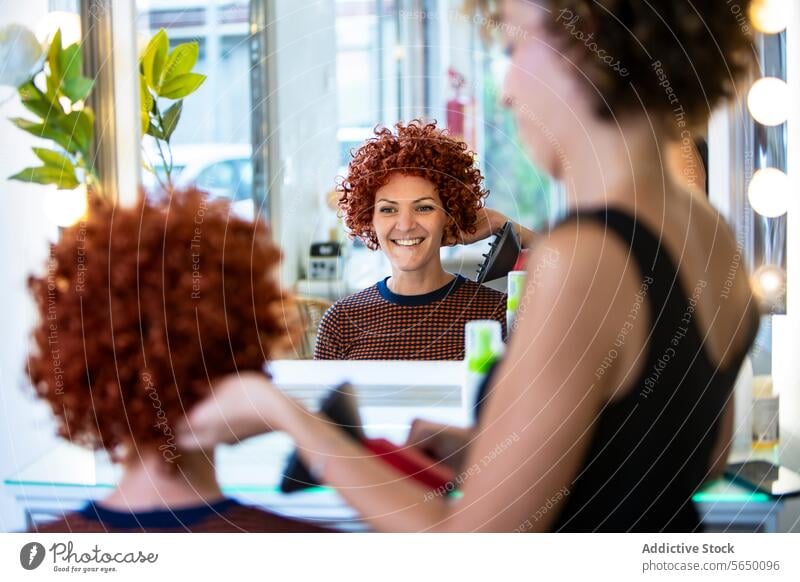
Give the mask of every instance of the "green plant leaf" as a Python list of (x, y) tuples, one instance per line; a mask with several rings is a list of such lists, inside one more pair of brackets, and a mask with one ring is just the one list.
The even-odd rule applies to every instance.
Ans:
[(31, 80), (18, 88), (18, 92), (22, 103), (27, 109), (41, 118), (46, 120), (53, 112), (53, 106), (43, 93), (38, 89)]
[(46, 75), (47, 89), (47, 94), (51, 101), (55, 101), (57, 97), (61, 81), (60, 56), (62, 51), (61, 42), (61, 33), (59, 28), (55, 33), (48, 48), (47, 61), (50, 73)]
[(207, 79), (204, 75), (193, 73), (188, 73), (174, 78), (163, 85), (159, 94), (160, 96), (171, 99), (179, 99), (185, 97), (198, 89), (200, 85)]
[(82, 58), (82, 52), (78, 44), (72, 44), (62, 50), (58, 56), (60, 76), (63, 83), (81, 76)]
[(165, 137), (162, 131), (154, 124), (150, 123), (145, 133), (157, 139), (164, 140)]
[(79, 150), (79, 145), (63, 127), (59, 120), (54, 117), (49, 117), (45, 123), (39, 122), (35, 122), (21, 118), (12, 118), (11, 122), (21, 129), (36, 137), (51, 140), (70, 153), (77, 153)]
[(94, 115), (92, 110), (88, 107), (81, 110), (72, 112), (67, 115), (64, 121), (64, 127), (72, 138), (77, 144), (79, 150), (85, 157), (89, 157), (89, 151), (93, 136), (93, 131)]
[(160, 80), (164, 65), (168, 51), (168, 38), (165, 30), (162, 28), (151, 38), (140, 59), (142, 65), (142, 69), (147, 85), (155, 91), (158, 96), (159, 93)]
[(197, 61), (199, 53), (199, 46), (198, 42), (194, 41), (193, 42), (183, 43), (174, 48), (167, 58), (161, 78), (162, 84), (170, 81), (180, 76), (190, 73)]
[(73, 189), (80, 185), (75, 174), (74, 168), (70, 163), (70, 167), (64, 169), (47, 166), (26, 168), (16, 174), (12, 175), (7, 179), (27, 182), (32, 182), (42, 184), (54, 184), (60, 189)]
[(150, 122), (150, 112), (153, 106), (154, 101), (144, 77), (141, 73), (139, 76), (140, 86), (140, 113), (141, 133), (146, 135)]
[(86, 98), (93, 87), (94, 82), (90, 79), (82, 76), (78, 76), (63, 83), (62, 88), (63, 93), (69, 98), (72, 103), (84, 100)]
[(33, 147), (32, 149), (35, 155), (43, 162), (45, 166), (60, 169), (68, 169), (74, 173), (74, 167), (72, 163), (68, 158), (57, 152), (46, 148)]
[(182, 106), (183, 100), (178, 100), (166, 110), (162, 118), (164, 138), (168, 143), (179, 121), (182, 111)]

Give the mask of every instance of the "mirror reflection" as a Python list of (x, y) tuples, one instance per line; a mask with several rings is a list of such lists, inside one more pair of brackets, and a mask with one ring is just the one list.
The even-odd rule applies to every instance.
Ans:
[[(142, 52), (152, 37), (164, 31), (170, 51), (189, 42), (196, 47), (196, 61), (191, 73), (206, 77), (199, 88), (183, 98), (181, 116), (167, 144), (151, 135), (145, 136), (143, 182), (150, 195), (157, 198), (167, 177), (176, 188), (197, 187), (216, 197), (232, 199), (235, 212), (243, 216), (266, 215), (286, 255), (283, 277), (299, 294), (299, 308), (308, 330), (290, 356), (344, 359), (374, 358), (463, 359), (464, 323), (472, 319), (495, 319), (505, 325), (505, 278), (499, 278), (480, 286), (473, 284), (494, 236), (509, 220), (524, 239), (560, 213), (560, 202), (548, 179), (531, 164), (517, 138), (512, 115), (501, 102), (504, 57), (498, 50), (481, 46), (477, 22), (460, 15), (461, 3), (444, 0), (425, 12), (404, 1), (335, 0), (326, 10), (301, 10), (301, 17), (279, 19), (269, 29), (279, 37), (293, 34), (302, 19), (305, 37), (315, 42), (303, 45), (304, 56), (292, 42), (274, 58), (267, 58), (247, 26), (253, 16), (251, 2), (138, 2), (137, 28)], [(354, 168), (368, 169), (363, 160), (378, 131), (393, 132), (398, 145), (396, 123), (409, 128), (432, 125), (424, 139), (441, 141), (464, 158), (454, 168), (452, 159), (437, 162), (420, 153), (415, 168), (404, 168), (397, 152), (381, 154), (397, 170), (391, 185), (383, 184), (388, 174), (362, 182), (345, 196)], [(340, 300), (357, 301), (354, 294), (371, 291), (387, 308), (403, 296), (416, 297), (414, 314), (404, 318), (409, 337), (394, 343), (371, 331), (381, 319), (353, 321), (347, 330), (332, 322), (341, 320), (345, 303)], [(390, 247), (380, 245), (372, 227), (374, 215), (386, 224), (389, 210), (375, 208), (377, 189), (390, 188), (401, 223), (390, 228), (422, 237), (422, 243), (401, 248), (393, 232), (386, 233)], [(251, 126), (261, 114), (269, 118), (272, 99), (280, 109), (272, 132), (281, 135), (275, 148), (262, 143), (253, 148)], [(279, 81), (265, 97), (253, 83), (253, 67), (273, 66)], [(452, 306), (436, 311), (441, 323), (426, 322), (425, 312), (464, 284)], [(321, 93), (307, 101), (283, 70), (303, 79), (304, 86), (319, 86)], [(471, 179), (449, 185), (430, 176), (469, 169)], [(430, 196), (431, 210), (409, 210), (399, 198)], [(253, 180), (259, 157), (264, 169), (277, 166), (280, 176)], [(411, 217), (443, 219), (443, 225), (430, 231)], [(383, 348), (360, 346), (353, 333)], [(330, 345), (331, 328), (347, 336)], [(317, 161), (314, 173), (303, 165), (311, 154)], [(165, 111), (176, 101), (154, 97)], [(398, 186), (404, 175), (424, 179)], [(481, 306), (469, 305), (473, 296)], [(358, 207), (359, 216), (347, 215)]]

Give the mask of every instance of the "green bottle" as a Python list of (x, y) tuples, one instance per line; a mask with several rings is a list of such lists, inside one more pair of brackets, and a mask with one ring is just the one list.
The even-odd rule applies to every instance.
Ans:
[(516, 320), (516, 316), (522, 299), (525, 285), (526, 271), (512, 271), (508, 273), (507, 280), (508, 289), (507, 298), (506, 323), (507, 323), (507, 335), (511, 335)]
[(462, 387), (462, 408), (467, 418), (471, 421), (471, 414), (476, 402), (479, 388), (495, 362), (501, 358), (505, 347), (502, 340), (502, 328), (500, 322), (493, 320), (474, 320), (467, 323), (465, 327), (465, 375)]

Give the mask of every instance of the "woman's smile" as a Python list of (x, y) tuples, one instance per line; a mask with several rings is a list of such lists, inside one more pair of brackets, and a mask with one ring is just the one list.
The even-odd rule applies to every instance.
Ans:
[(404, 247), (415, 247), (421, 244), (426, 238), (405, 238), (389, 239), (395, 244)]

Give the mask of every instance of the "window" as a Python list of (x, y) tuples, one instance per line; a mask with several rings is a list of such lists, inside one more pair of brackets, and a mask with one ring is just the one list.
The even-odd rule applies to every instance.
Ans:
[(397, 77), (397, 54), (396, 47), (398, 9), (395, 0), (335, 0), (337, 53), (336, 58), (338, 125), (338, 138), (340, 145), (342, 167), (346, 166), (350, 158), (349, 151), (371, 136), (374, 126), (379, 123), (390, 124), (398, 119), (397, 106), (397, 88), (401, 80)]
[(486, 204), (530, 228), (543, 228), (553, 214), (549, 178), (531, 163), (518, 137), (512, 113), (500, 105), (498, 97), (502, 89), (492, 73), (492, 58), (487, 55), (484, 61), (483, 75), (482, 146), (481, 166), (487, 187), (491, 193)]
[[(202, 86), (184, 100), (181, 119), (171, 141), (174, 168), (173, 181), (177, 187), (196, 186), (209, 191), (212, 195), (226, 197), (238, 202), (251, 200), (252, 170), (250, 158), (251, 123), (250, 88), (249, 0), (185, 0), (178, 4), (169, 0), (139, 0), (137, 27), (142, 38), (149, 39), (160, 28), (166, 29), (172, 47), (184, 42), (197, 41), (200, 51), (195, 71), (207, 76)], [(164, 172), (155, 149), (146, 143), (146, 156), (157, 171)], [(145, 186), (152, 186), (155, 181), (152, 176), (144, 175)]]
[(238, 183), (237, 174), (237, 169), (231, 161), (213, 163), (203, 170), (198, 176), (195, 182), (198, 187), (211, 193), (217, 197), (224, 197), (233, 198), (233, 193)]

